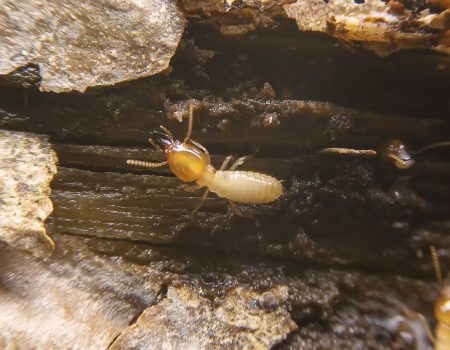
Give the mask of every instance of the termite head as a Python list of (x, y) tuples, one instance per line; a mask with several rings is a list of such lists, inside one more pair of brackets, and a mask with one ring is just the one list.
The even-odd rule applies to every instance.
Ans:
[(149, 142), (157, 149), (159, 149), (165, 152), (168, 164), (172, 172), (180, 179), (186, 182), (190, 182), (197, 181), (204, 173), (206, 168), (209, 163), (209, 155), (204, 147), (187, 137), (184, 142), (174, 140), (173, 136), (169, 130), (161, 126), (163, 132), (157, 131), (152, 132)]
[(183, 142), (175, 140), (171, 132), (163, 126), (160, 127), (162, 131), (153, 131), (149, 139), (150, 143), (158, 150), (163, 150), (166, 156), (166, 161), (156, 163), (136, 160), (127, 160), (128, 164), (151, 168), (157, 168), (168, 164), (172, 172), (180, 179), (186, 182), (191, 182), (199, 180), (204, 174), (209, 175), (214, 174), (214, 170), (210, 165), (210, 157), (208, 152), (202, 145), (191, 139), (193, 120), (193, 105), (189, 105), (189, 124), (187, 134)]
[(409, 169), (416, 163), (412, 156), (411, 152), (406, 144), (400, 140), (394, 139), (387, 143), (381, 148), (380, 153), (382, 158), (390, 162), (394, 165), (399, 169)]
[(176, 141), (176, 142), (167, 149), (166, 153), (169, 166), (171, 170), (177, 177), (186, 182), (192, 182), (197, 180), (202, 177), (209, 162), (209, 157), (199, 148), (193, 145), (182, 143)]
[(450, 281), (448, 280), (441, 290), (440, 296), (435, 305), (435, 314), (438, 321), (445, 326), (450, 329)]

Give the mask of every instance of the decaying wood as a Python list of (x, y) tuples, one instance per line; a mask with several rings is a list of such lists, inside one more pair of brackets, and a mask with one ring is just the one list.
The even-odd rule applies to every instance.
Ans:
[[(447, 224), (439, 218), (449, 216), (450, 208), (446, 199), (450, 195), (447, 185), (450, 169), (449, 165), (429, 164), (420, 165), (406, 175), (402, 174), (386, 165), (368, 161), (357, 164), (353, 161), (321, 157), (303, 156), (292, 162), (260, 159), (248, 162), (245, 168), (268, 172), (276, 166), (278, 176), (284, 176), (285, 193), (281, 200), (271, 205), (242, 207), (261, 221), (261, 227), (256, 227), (253, 221), (234, 217), (227, 209), (226, 201), (211, 196), (198, 214), (191, 213), (200, 201), (201, 191), (194, 193), (184, 191), (178, 179), (161, 175), (129, 174), (61, 168), (53, 185), (52, 199), (57, 207), (46, 225), (51, 232), (62, 232), (85, 236), (127, 239), (156, 244), (188, 245), (194, 247), (214, 247), (217, 243), (221, 249), (260, 255), (269, 255), (286, 259), (318, 261), (331, 265), (338, 264), (376, 265), (380, 269), (386, 268), (404, 273), (432, 271), (431, 260), (422, 258), (429, 245), (439, 240), (441, 249), (449, 249)], [(435, 177), (433, 185), (427, 185), (427, 195), (419, 195), (424, 189), (421, 183), (428, 172), (441, 172), (441, 176)], [(383, 177), (390, 183), (385, 190), (374, 184), (374, 178)], [(413, 223), (419, 215), (425, 221), (419, 225)], [(273, 224), (282, 220), (283, 226), (274, 230)], [(328, 205), (336, 206), (335, 211), (328, 212)], [(407, 258), (409, 265), (399, 263)], [(210, 227), (214, 222), (214, 231), (210, 233)], [(321, 169), (325, 162), (327, 170)]]
[[(356, 3), (351, 0), (331, 0), (327, 2), (319, 0), (307, 1), (309, 2), (300, 1), (284, 6), (287, 16), (296, 20), (300, 30), (324, 32), (336, 38), (348, 41), (357, 41), (364, 42), (366, 47), (373, 50), (383, 56), (402, 49), (419, 48), (430, 48), (445, 52), (449, 50), (442, 37), (446, 35), (445, 31), (449, 26), (449, 12), (445, 11), (441, 14), (430, 14), (427, 10), (419, 15), (413, 9), (408, 9), (399, 1), (392, 1), (368, 0), (361, 3)], [(432, 24), (433, 21), (443, 23), (440, 27)], [(435, 45), (430, 43), (437, 40)]]
[(0, 244), (1, 283), (0, 296), (0, 348), (7, 349), (14, 347), (21, 349), (33, 348), (40, 349), (65, 349), (69, 348), (86, 349), (106, 349), (118, 334), (144, 309), (155, 302), (162, 285), (162, 275), (155, 269), (137, 266), (133, 264), (105, 260), (96, 256), (80, 241), (68, 238), (54, 236), (57, 246), (51, 258), (44, 262), (25, 253), (19, 252)]
[[(0, 310), (0, 343), (1, 347), (74, 348), (157, 348), (170, 344), (176, 348), (194, 345), (204, 349), (212, 346), (266, 349), (276, 344), (282, 349), (294, 347), (301, 343), (307, 348), (326, 347), (338, 348), (355, 345), (390, 348), (394, 347), (411, 348), (427, 342), (416, 319), (408, 316), (407, 310), (419, 311), (429, 315), (436, 290), (433, 284), (403, 277), (376, 275), (336, 269), (328, 270), (262, 259), (235, 257), (198, 252), (191, 250), (159, 247), (122, 241), (111, 241), (54, 235), (57, 247), (50, 260), (45, 262), (5, 246), (0, 246), (0, 255), (2, 284)], [(342, 327), (351, 320), (351, 328)]]
[(396, 1), (368, 0), (359, 2), (352, 0), (318, 0), (252, 1), (223, 1), (219, 0), (201, 1), (181, 0), (179, 4), (184, 14), (193, 21), (200, 24), (213, 27), (221, 32), (225, 36), (242, 36), (259, 30), (276, 29), (288, 25), (289, 20), (294, 20), (300, 31), (311, 31), (325, 33), (330, 36), (351, 43), (362, 43), (365, 48), (373, 51), (382, 56), (390, 54), (397, 51), (416, 48), (433, 50), (449, 54), (449, 36), (448, 31), (450, 13), (448, 9), (448, 4), (428, 1)]
[[(449, 138), (450, 57), (421, 51), (402, 52), (384, 58), (335, 41), (321, 34), (300, 33), (292, 19), (286, 19), (286, 9), (273, 1), (226, 1), (184, 1), (177, 4), (190, 22), (168, 69), (163, 74), (107, 89), (91, 90), (83, 94), (45, 94), (25, 87), (39, 87), (39, 71), (33, 66), (0, 81), (0, 123), (1, 135), (30, 132), (48, 135), (50, 146), (59, 158), (58, 172), (51, 184), (54, 211), (44, 224), (57, 246), (52, 256), (45, 262), (4, 244), (0, 249), (0, 347), (75, 348), (91, 349), (172, 347), (285, 349), (348, 348), (430, 348), (417, 313), (423, 314), (432, 325), (432, 308), (437, 292), (429, 246), (434, 245), (445, 275), (448, 271), (450, 252), (450, 168), (448, 148), (419, 153), (413, 168), (401, 170), (372, 153), (351, 152), (351, 156), (320, 152), (327, 148), (376, 151), (393, 137), (415, 149)], [(143, 170), (126, 164), (126, 158), (159, 161), (164, 158), (148, 142), (149, 133), (163, 125), (183, 140), (189, 103), (195, 106), (194, 137), (211, 152), (213, 164), (218, 166), (227, 155), (243, 156), (259, 151), (241, 169), (260, 171), (282, 179), (285, 192), (279, 201), (266, 205), (244, 205), (241, 210), (259, 219), (260, 227), (252, 220), (233, 215), (225, 201), (212, 195), (198, 213), (192, 214), (202, 192), (186, 192), (168, 169)], [(413, 16), (401, 21), (414, 26), (405, 38), (416, 34), (418, 19), (423, 15), (406, 6)], [(441, 29), (424, 28), (423, 37), (439, 35)]]
[(44, 222), (53, 209), (53, 205), (49, 198), (50, 190), (49, 185), (56, 171), (56, 156), (51, 148), (47, 137), (40, 135), (0, 130), (0, 239), (12, 246), (30, 252), (36, 256), (43, 257), (48, 257), (54, 247), (52, 239), (48, 236), (44, 227)]

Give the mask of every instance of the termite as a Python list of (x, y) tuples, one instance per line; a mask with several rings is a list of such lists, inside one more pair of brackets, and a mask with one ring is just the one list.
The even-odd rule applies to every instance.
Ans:
[(127, 164), (151, 168), (157, 168), (168, 165), (171, 171), (181, 180), (185, 182), (196, 182), (192, 186), (186, 187), (187, 192), (206, 187), (201, 201), (194, 211), (198, 210), (203, 204), (210, 192), (214, 192), (217, 196), (228, 199), (233, 211), (244, 217), (236, 203), (260, 204), (274, 201), (282, 195), (283, 189), (280, 181), (272, 176), (256, 172), (235, 170), (250, 156), (239, 157), (231, 166), (229, 170), (225, 170), (233, 156), (228, 156), (221, 165), (220, 170), (216, 170), (211, 164), (209, 152), (199, 143), (191, 139), (194, 109), (193, 105), (189, 105), (189, 121), (187, 133), (183, 142), (175, 140), (171, 132), (161, 125), (162, 132), (155, 131), (149, 141), (155, 148), (164, 151), (167, 161), (159, 162), (151, 162), (136, 160), (127, 160)]
[(442, 278), (438, 256), (436, 250), (433, 246), (430, 246), (431, 255), (432, 257), (436, 275), (438, 283), (441, 285), (441, 290), (440, 295), (437, 301), (436, 301), (434, 310), (437, 321), (435, 332), (435, 349), (438, 350), (450, 349), (450, 280), (448, 277), (442, 285)]
[[(416, 331), (416, 337), (421, 337), (415, 341), (417, 341), (416, 346), (417, 349), (425, 349), (423, 335), (424, 335), (433, 343), (436, 350), (446, 350), (450, 349), (450, 276), (445, 280), (443, 282), (438, 254), (436, 249), (432, 244), (429, 248), (437, 283), (440, 288), (440, 294), (434, 305), (434, 312), (437, 323), (435, 329), (434, 335), (424, 315), (419, 312), (406, 308), (402, 310), (403, 314), (408, 318), (399, 317), (400, 321), (408, 323), (411, 321), (415, 320), (419, 321), (425, 334), (418, 332), (416, 327), (412, 326), (411, 328)], [(391, 322), (397, 329), (399, 323), (397, 318)]]
[(393, 139), (383, 145), (384, 146), (378, 151), (383, 159), (390, 162), (400, 169), (408, 169), (412, 167), (415, 163), (414, 157), (426, 151), (433, 149), (450, 146), (450, 141), (446, 141), (430, 144), (421, 148), (417, 150), (411, 150), (406, 143), (397, 139)]
[(422, 324), (427, 336), (435, 346), (435, 350), (445, 350), (450, 349), (450, 277), (443, 281), (438, 254), (436, 248), (432, 245), (429, 247), (437, 282), (440, 287), (440, 294), (434, 305), (434, 312), (437, 322), (434, 334), (431, 330), (429, 325), (425, 318), (421, 313), (407, 309), (403, 310), (407, 316), (419, 320)]
[(383, 160), (389, 162), (399, 169), (410, 169), (415, 163), (414, 156), (431, 149), (450, 146), (450, 141), (445, 141), (431, 144), (415, 151), (411, 150), (403, 141), (396, 139), (392, 139), (383, 145), (378, 151), (369, 149), (365, 150), (345, 148), (339, 148), (335, 147), (331, 148), (326, 148), (319, 151), (319, 153), (326, 154), (336, 154), (348, 156), (352, 156), (366, 158), (370, 158), (379, 157)]
[(446, 285), (442, 287), (440, 296), (435, 305), (435, 315), (437, 319), (438, 323), (436, 327), (435, 336), (435, 350), (441, 350), (450, 349), (450, 284), (448, 280)]

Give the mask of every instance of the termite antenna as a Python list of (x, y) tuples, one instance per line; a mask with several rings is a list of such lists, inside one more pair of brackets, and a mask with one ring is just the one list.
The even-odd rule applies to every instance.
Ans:
[(166, 134), (168, 136), (173, 140), (174, 138), (172, 133), (165, 127), (161, 125), (160, 127)]
[(443, 147), (450, 147), (450, 141), (442, 141), (444, 142), (439, 142), (435, 143), (425, 146), (418, 150), (413, 152), (414, 155), (418, 154), (431, 149)]
[(128, 159), (127, 162), (127, 164), (137, 166), (149, 168), (157, 168), (167, 165), (167, 161), (159, 162), (151, 162), (136, 160)]
[(355, 149), (345, 148), (335, 147), (331, 147), (329, 148), (325, 148), (319, 151), (318, 152), (318, 153), (323, 154), (335, 154), (349, 156), (354, 156), (366, 158), (370, 158), (378, 156), (377, 151), (369, 149), (365, 150), (366, 149)]
[(432, 260), (436, 277), (437, 282), (440, 286), (442, 283), (442, 272), (440, 266), (439, 257), (436, 248), (432, 245), (430, 245), (429, 250), (430, 248), (430, 253)]
[(186, 143), (190, 140), (192, 132), (193, 124), (193, 118), (194, 108), (193, 104), (189, 104), (189, 122), (188, 127), (187, 134), (184, 140), (184, 143)]

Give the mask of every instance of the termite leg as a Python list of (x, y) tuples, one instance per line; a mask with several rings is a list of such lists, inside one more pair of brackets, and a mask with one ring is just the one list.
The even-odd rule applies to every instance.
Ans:
[(230, 171), (232, 171), (234, 170), (241, 165), (248, 159), (253, 157), (259, 150), (257, 150), (252, 154), (247, 156), (243, 156), (239, 158), (234, 162), (230, 168)]
[(233, 157), (234, 156), (230, 155), (226, 157), (222, 164), (220, 168), (221, 171), (225, 170), (229, 163)]
[(160, 126), (160, 127), (166, 134), (168, 136), (173, 140), (174, 138), (172, 133), (165, 127), (161, 125)]
[(229, 170), (232, 171), (236, 169), (236, 168), (244, 163), (244, 161), (248, 159), (249, 158), (251, 157), (247, 156), (244, 156), (239, 158), (232, 164), (232, 165)]
[(244, 216), (244, 215), (236, 203), (230, 200), (229, 199), (229, 203), (232, 209), (233, 213), (239, 216)]
[(204, 152), (207, 157), (207, 160), (209, 164), (210, 162), (210, 155), (206, 148), (202, 145), (196, 141), (191, 139), (188, 141), (191, 143), (195, 146), (199, 148)]
[(183, 188), (184, 191), (189, 192), (193, 192), (203, 187), (203, 186), (196, 184), (192, 185), (185, 185)]
[(194, 106), (191, 104), (189, 104), (189, 122), (188, 127), (187, 134), (184, 140), (184, 143), (187, 143), (190, 139), (192, 133), (193, 123), (193, 118)]
[(193, 211), (193, 213), (194, 213), (200, 209), (203, 205), (207, 198), (210, 191), (207, 188), (204, 193), (200, 202)]
[(235, 214), (239, 216), (255, 220), (257, 228), (258, 226), (259, 228), (260, 224), (259, 220), (255, 217), (248, 214), (243, 214), (239, 207), (236, 203), (230, 200), (229, 199), (229, 203), (234, 214)]
[(151, 145), (152, 145), (155, 150), (160, 150), (160, 149), (156, 144), (152, 138), (149, 138), (148, 140)]
[(433, 334), (427, 321), (423, 315), (420, 313), (406, 308), (402, 310), (405, 315), (410, 318), (413, 318), (418, 319), (425, 331), (427, 338), (433, 343), (435, 343), (435, 339)]

